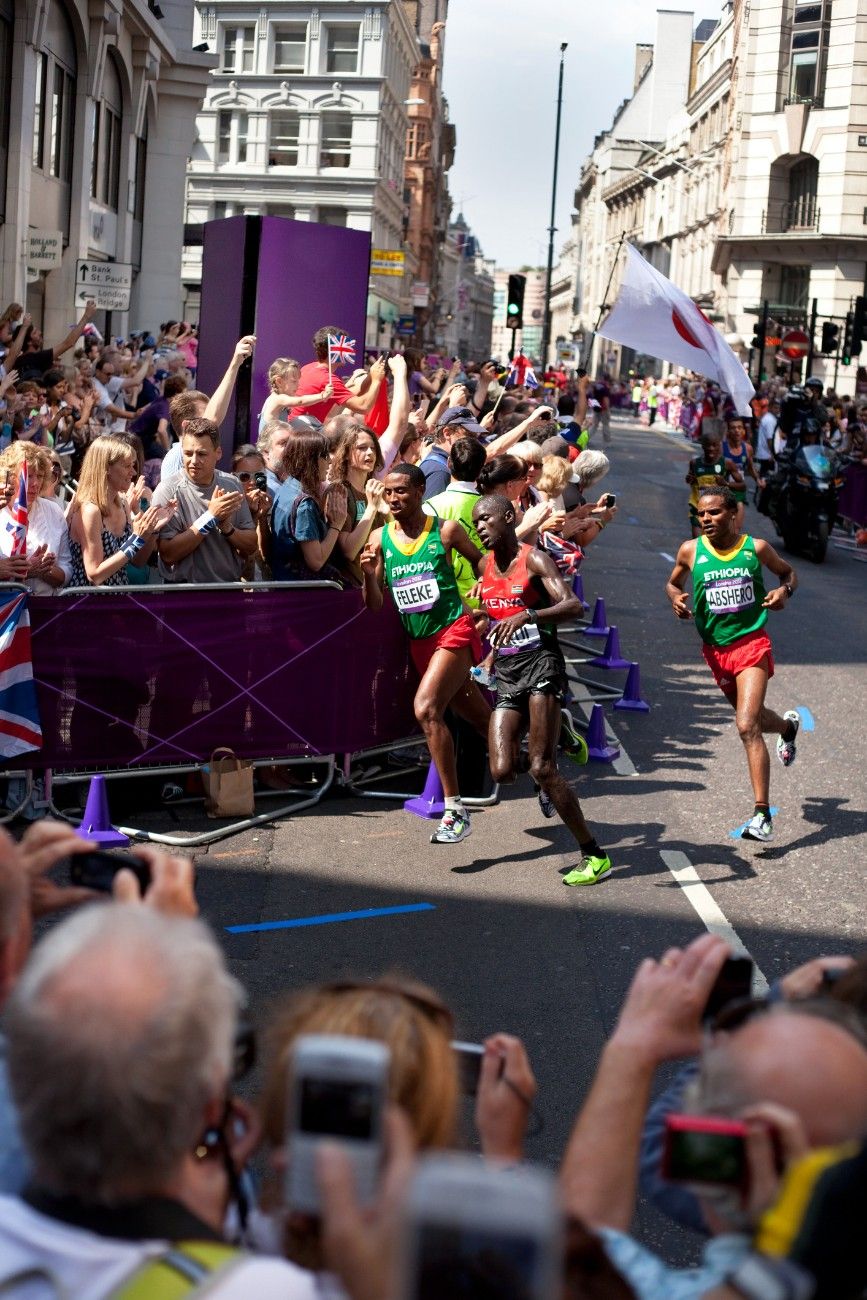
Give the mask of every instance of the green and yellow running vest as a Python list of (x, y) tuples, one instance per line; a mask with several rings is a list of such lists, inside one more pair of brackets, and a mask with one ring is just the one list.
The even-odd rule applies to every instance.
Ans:
[(408, 545), (399, 543), (394, 534), (395, 524), (389, 521), (382, 530), (382, 548), (386, 585), (391, 589), (403, 626), (412, 640), (431, 636), (454, 623), (464, 611), (449, 553), (441, 541), (439, 521), (431, 516), (418, 537)]
[(761, 607), (766, 595), (761, 564), (756, 555), (754, 539), (746, 534), (741, 536), (734, 550), (725, 553), (717, 552), (704, 537), (697, 538), (693, 571), (693, 609), (695, 622), (702, 639), (706, 644), (719, 647), (729, 645), (740, 638), (763, 627), (769, 614)]

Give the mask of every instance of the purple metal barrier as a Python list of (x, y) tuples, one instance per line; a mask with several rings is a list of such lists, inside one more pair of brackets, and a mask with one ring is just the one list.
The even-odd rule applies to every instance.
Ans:
[(368, 614), (358, 592), (341, 592), (327, 584), (311, 587), (286, 584), (273, 587), (148, 587), (125, 590), (81, 589), (57, 598), (31, 598), (32, 653), (45, 744), (40, 753), (27, 757), (28, 766), (60, 771), (90, 767), (104, 771), (204, 762), (218, 745), (228, 745), (244, 758), (296, 757), (355, 752), (401, 739), (416, 731), (412, 708), (415, 681), (404, 637), (394, 610), (388, 604), (381, 614)]
[(846, 480), (839, 496), (838, 510), (840, 514), (861, 527), (867, 526), (867, 466), (859, 463), (850, 463), (846, 471)]

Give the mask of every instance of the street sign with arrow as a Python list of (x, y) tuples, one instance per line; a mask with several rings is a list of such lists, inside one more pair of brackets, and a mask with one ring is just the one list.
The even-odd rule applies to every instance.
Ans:
[(131, 264), (125, 264), (88, 259), (78, 261), (76, 265), (76, 302), (84, 302), (91, 298), (99, 309), (111, 311), (125, 311), (129, 310), (133, 268)]

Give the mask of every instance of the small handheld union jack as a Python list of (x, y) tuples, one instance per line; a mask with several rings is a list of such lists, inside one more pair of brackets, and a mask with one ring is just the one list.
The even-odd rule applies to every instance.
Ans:
[(6, 525), (6, 530), (12, 534), (11, 556), (25, 556), (27, 547), (27, 532), (29, 520), (28, 497), (28, 478), (27, 463), (23, 462), (20, 469), (17, 496), (8, 503), (7, 507), (10, 518)]
[(355, 360), (355, 353), (356, 341), (348, 339), (344, 333), (334, 336), (328, 335), (329, 359), (329, 364), (352, 364)]

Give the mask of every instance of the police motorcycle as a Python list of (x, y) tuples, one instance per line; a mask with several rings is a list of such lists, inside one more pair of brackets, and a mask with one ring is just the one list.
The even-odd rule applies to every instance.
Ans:
[[(818, 564), (825, 558), (829, 536), (837, 515), (839, 490), (844, 482), (843, 471), (836, 453), (821, 445), (822, 422), (805, 388), (793, 386), (783, 404), (780, 415), (780, 426), (787, 436), (786, 448), (779, 458), (760, 507), (771, 519), (787, 551), (805, 554)], [(816, 380), (809, 387), (821, 387)]]

